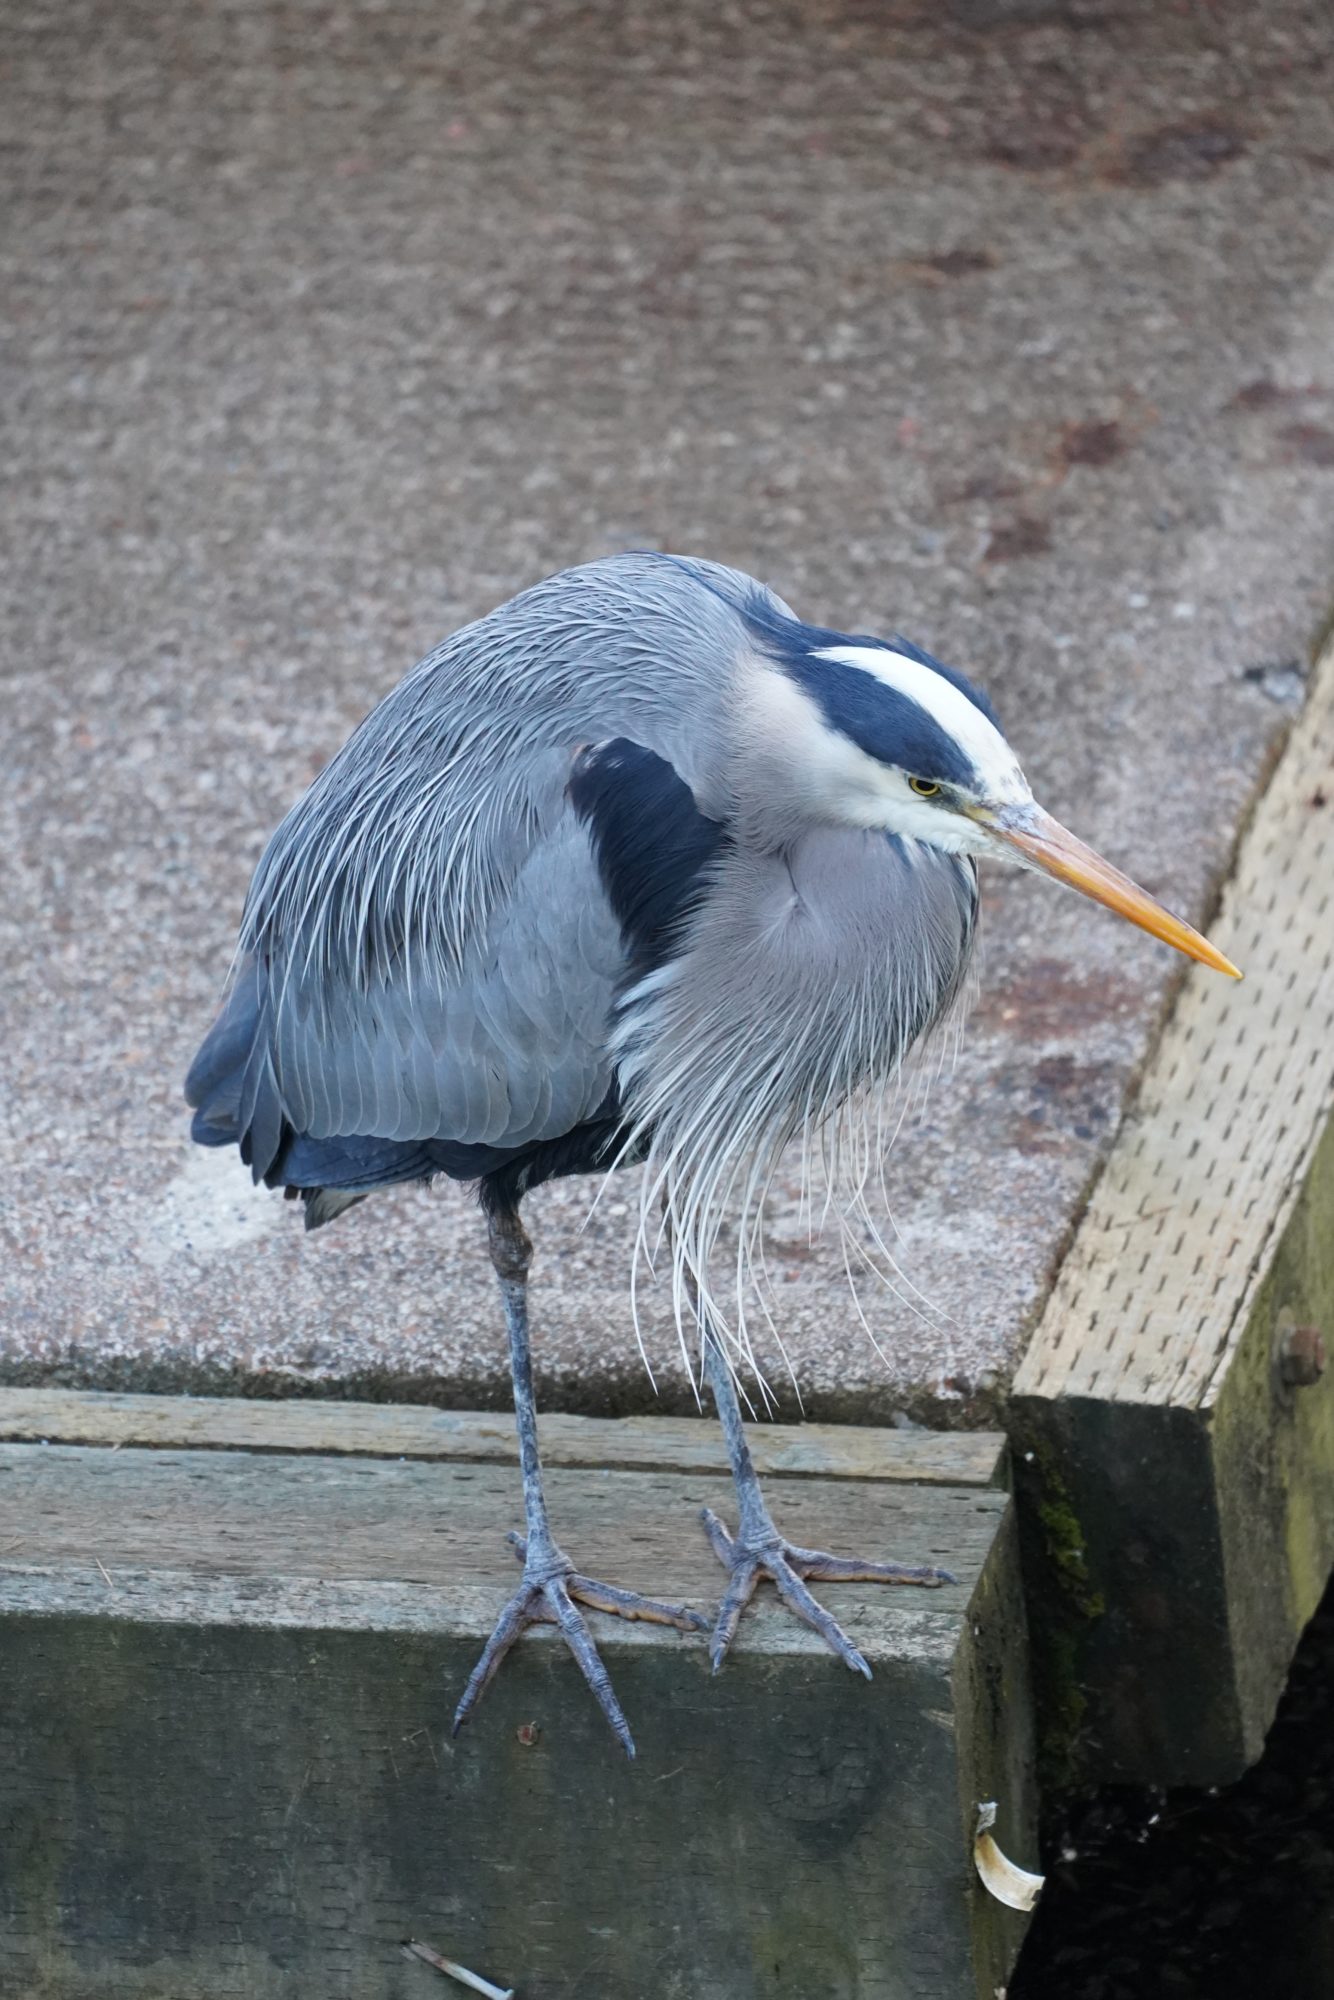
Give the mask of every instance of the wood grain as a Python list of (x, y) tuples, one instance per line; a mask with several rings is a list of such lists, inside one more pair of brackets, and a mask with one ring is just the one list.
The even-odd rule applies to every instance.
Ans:
[[(492, 1465), (275, 1455), (0, 1445), (0, 1492), (6, 1526), (4, 1564), (103, 1566), (113, 1578), (120, 1566), (210, 1576), (382, 1580), (482, 1587), (496, 1607), (517, 1580), (517, 1565), (504, 1535), (523, 1521), (518, 1469)], [(556, 1533), (588, 1573), (652, 1594), (680, 1595), (707, 1606), (719, 1593), (720, 1573), (698, 1522), (704, 1504), (731, 1520), (735, 1510), (729, 1481), (711, 1475), (556, 1467), (547, 1474), (547, 1500)], [(776, 1516), (799, 1543), (948, 1565), (961, 1581), (937, 1591), (890, 1591), (939, 1617), (959, 1620), (1007, 1501), (1000, 1491), (805, 1480), (775, 1483), (770, 1499)], [(885, 1591), (843, 1585), (829, 1594), (852, 1614)]]
[(1203, 1406), (1216, 1396), (1274, 1246), (1297, 1200), (1334, 1102), (1334, 652), (1329, 652), (1248, 834), (1209, 935), (1246, 973), (1240, 983), (1193, 967), (1084, 1218), (1015, 1383), (1016, 1395), (1094, 1395), (1105, 1400)]
[[(509, 1414), (320, 1400), (258, 1401), (19, 1388), (0, 1390), (0, 1441), (40, 1440), (91, 1445), (220, 1449), (518, 1463), (513, 1423)], [(988, 1486), (1000, 1478), (1005, 1441), (1002, 1433), (872, 1429), (823, 1424), (781, 1425), (753, 1424), (749, 1431), (752, 1454), (760, 1475)], [(543, 1462), (550, 1467), (622, 1467), (726, 1474), (726, 1452), (713, 1417), (600, 1419), (556, 1414), (538, 1416)]]
[[(0, 1992), (58, 2000), (416, 2000), (430, 1974), (401, 1960), (399, 1940), (414, 1935), (536, 2000), (582, 1995), (791, 2000), (986, 2000), (1009, 1974), (1024, 1922), (985, 1897), (970, 1868), (971, 1813), (979, 1797), (1001, 1797), (1006, 1845), (1033, 1861), (1035, 1808), (1026, 1646), (1011, 1498), (995, 1486), (775, 1476), (769, 1499), (787, 1531), (814, 1543), (948, 1559), (960, 1583), (935, 1593), (845, 1585), (820, 1592), (874, 1663), (871, 1684), (848, 1672), (763, 1589), (721, 1674), (711, 1675), (704, 1639), (591, 1616), (640, 1749), (627, 1766), (562, 1645), (549, 1629), (526, 1634), (461, 1738), (449, 1738), (451, 1708), (517, 1569), (502, 1537), (521, 1506), (517, 1469), (501, 1459), (11, 1442), (0, 1446), (0, 1755), (7, 1773), (0, 1861)], [(701, 1503), (732, 1514), (727, 1479), (714, 1469), (551, 1466), (552, 1519), (563, 1542), (593, 1573), (712, 1608), (721, 1582), (696, 1519)]]

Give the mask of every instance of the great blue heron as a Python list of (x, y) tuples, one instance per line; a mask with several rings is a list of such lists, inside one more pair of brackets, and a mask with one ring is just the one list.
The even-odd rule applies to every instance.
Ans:
[(715, 1670), (760, 1577), (855, 1670), (868, 1665), (806, 1585), (813, 1578), (939, 1584), (941, 1570), (834, 1557), (789, 1545), (770, 1518), (747, 1449), (721, 1312), (708, 1289), (709, 1254), (728, 1204), (753, 1243), (766, 1182), (782, 1149), (895, 1070), (957, 996), (974, 939), (977, 856), (994, 855), (1054, 874), (1200, 961), (1235, 972), (1217, 951), (1038, 808), (984, 693), (912, 644), (810, 627), (753, 578), (703, 560), (637, 553), (557, 574), (445, 640), (372, 712), (278, 828), (259, 863), (243, 914), (238, 977), (186, 1081), (198, 1141), (238, 1145), (256, 1180), (300, 1196), (313, 1229), (382, 1187), (444, 1175), (478, 1182), (508, 1328), (526, 1515), (521, 1586), (505, 1606), (457, 1709), (457, 1729), (526, 1623), (555, 1619), (623, 1746), (634, 1754), (629, 1731), (578, 1605), (695, 1628), (696, 1614), (585, 1578), (554, 1540), (544, 1503), (529, 1352), (524, 1194), (550, 1178), (644, 1160), (644, 1214), (666, 1211), (678, 1324), (693, 1327), (726, 1437), (740, 1510), (735, 1536), (709, 1513), (704, 1525), (729, 1579), (712, 1635)]

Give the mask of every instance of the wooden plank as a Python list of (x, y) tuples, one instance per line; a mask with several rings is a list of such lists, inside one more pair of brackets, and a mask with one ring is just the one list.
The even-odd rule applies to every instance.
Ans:
[[(309, 2000), (412, 2000), (430, 1975), (399, 1958), (399, 1939), (414, 1935), (535, 2000), (582, 1993), (902, 2000), (990, 1996), (1009, 1974), (1023, 1921), (987, 1899), (971, 1869), (972, 1810), (982, 1796), (1003, 1800), (1001, 1841), (1033, 1863), (1035, 1797), (1023, 1619), (1011, 1498), (998, 1488), (778, 1476), (769, 1490), (781, 1524), (807, 1541), (949, 1557), (961, 1583), (933, 1594), (833, 1586), (823, 1594), (872, 1660), (874, 1681), (849, 1674), (764, 1592), (721, 1675), (710, 1675), (704, 1640), (593, 1617), (600, 1645), (636, 1732), (640, 1757), (626, 1766), (558, 1639), (528, 1633), (457, 1743), (447, 1734), (452, 1705), (516, 1568), (502, 1538), (521, 1506), (517, 1470), (500, 1462), (27, 1444), (0, 1446), (0, 1752), (7, 1773), (0, 1861), (0, 1988), (40, 2000)], [(720, 1584), (695, 1516), (702, 1503), (732, 1511), (726, 1478), (712, 1471), (551, 1468), (548, 1493), (561, 1539), (595, 1573), (712, 1608)]]
[[(509, 1414), (321, 1400), (284, 1400), (276, 1402), (19, 1388), (0, 1390), (0, 1440), (334, 1454), (517, 1463), (513, 1422)], [(974, 1485), (992, 1485), (1000, 1476), (1005, 1444), (1003, 1433), (873, 1429), (824, 1424), (756, 1425), (750, 1431), (752, 1452), (760, 1475)], [(727, 1471), (726, 1452), (713, 1417), (598, 1419), (552, 1413), (538, 1417), (543, 1460), (548, 1466), (641, 1468), (695, 1472)]]
[[(6, 1563), (80, 1563), (240, 1576), (316, 1576), (336, 1580), (388, 1576), (427, 1583), (482, 1584), (488, 1597), (514, 1577), (504, 1533), (523, 1520), (518, 1472), (502, 1465), (223, 1453), (121, 1451), (0, 1445), (0, 1491), (5, 1492)], [(616, 1580), (636, 1589), (708, 1602), (718, 1594), (719, 1572), (698, 1524), (699, 1508), (711, 1505), (727, 1519), (735, 1508), (727, 1475), (552, 1468), (545, 1479), (552, 1521), (578, 1520), (580, 1562), (616, 1569)], [(971, 1585), (1005, 1499), (995, 1490), (803, 1480), (775, 1486), (786, 1497), (795, 1490), (816, 1546), (846, 1545), (859, 1534), (951, 1567)], [(887, 1598), (940, 1613), (961, 1610), (956, 1592), (896, 1592)]]
[(1334, 1336), (1334, 655), (1329, 653), (1253, 821), (1210, 935), (1247, 973), (1241, 985), (1193, 969), (1096, 1190), (1014, 1387), (1013, 1416), (1029, 1520), (1045, 1704), (1058, 1729), (1055, 1765), (1063, 1774), (1157, 1782), (1225, 1782), (1258, 1755), (1297, 1640), (1334, 1563), (1334, 1387), (1328, 1379), (1295, 1392), (1283, 1382), (1278, 1351), (1286, 1327), (1312, 1321)]

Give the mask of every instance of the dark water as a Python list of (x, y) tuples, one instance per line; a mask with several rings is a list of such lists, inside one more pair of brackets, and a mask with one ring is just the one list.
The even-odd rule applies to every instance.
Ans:
[(1334, 1585), (1300, 1644), (1289, 1684), (1260, 1762), (1231, 1787), (1210, 1793), (1110, 1790), (1069, 1810), (1049, 1832), (1046, 1847), (1048, 1884), (1009, 1992), (1009, 2000), (1281, 2000), (1334, 2000)]

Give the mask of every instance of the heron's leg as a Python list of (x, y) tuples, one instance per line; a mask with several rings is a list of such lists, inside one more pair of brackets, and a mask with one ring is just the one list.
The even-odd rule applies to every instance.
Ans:
[(737, 1534), (732, 1536), (712, 1509), (703, 1508), (701, 1518), (714, 1552), (731, 1575), (714, 1627), (710, 1653), (715, 1673), (720, 1667), (736, 1631), (743, 1610), (761, 1578), (769, 1577), (787, 1608), (814, 1629), (847, 1665), (870, 1678), (870, 1667), (836, 1621), (806, 1587), (807, 1580), (879, 1582), (934, 1587), (957, 1580), (945, 1569), (838, 1557), (791, 1545), (779, 1532), (770, 1515), (751, 1459), (732, 1373), (714, 1335), (706, 1332), (704, 1343), (705, 1366), (725, 1438), (738, 1500)]
[(523, 1581), (503, 1609), (458, 1705), (453, 1726), (455, 1735), (494, 1676), (504, 1656), (527, 1625), (540, 1621), (557, 1624), (598, 1702), (627, 1754), (634, 1756), (634, 1741), (577, 1601), (618, 1616), (672, 1625), (681, 1630), (707, 1630), (706, 1621), (692, 1611), (595, 1581), (580, 1574), (551, 1535), (542, 1482), (528, 1334), (527, 1279), (532, 1247), (516, 1212), (493, 1214), (489, 1225), (490, 1251), (500, 1284), (509, 1339), (527, 1533), (509, 1537), (523, 1565)]

